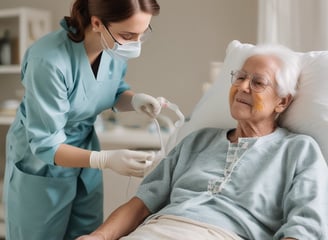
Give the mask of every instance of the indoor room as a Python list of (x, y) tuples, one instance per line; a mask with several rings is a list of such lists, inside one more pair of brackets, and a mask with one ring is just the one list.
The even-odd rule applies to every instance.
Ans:
[[(228, 113), (228, 91), (218, 90), (215, 94), (212, 87), (220, 88), (217, 81), (225, 77), (223, 85), (224, 89), (230, 88), (231, 69), (226, 68), (230, 61), (235, 60), (227, 55), (232, 53), (232, 47), (242, 51), (257, 44), (267, 43), (284, 45), (300, 55), (309, 53), (310, 57), (327, 54), (328, 46), (328, 18), (325, 12), (328, 6), (328, 0), (317, 0), (313, 1), (301, 0), (200, 0), (157, 0), (160, 6), (160, 14), (152, 17), (149, 25), (151, 32), (142, 45), (140, 57), (129, 60), (124, 79), (135, 93), (144, 93), (162, 101), (162, 110), (154, 119), (134, 111), (120, 112), (113, 106), (97, 115), (94, 125), (98, 137), (101, 150), (111, 150), (124, 149), (154, 152), (163, 157), (194, 128), (188, 121), (198, 126), (212, 126), (220, 114), (229, 115), (221, 124), (225, 127), (232, 127), (234, 122)], [(4, 173), (6, 165), (6, 135), (16, 116), (16, 112), (26, 92), (21, 81), (22, 62), (27, 49), (40, 39), (50, 33), (62, 29), (60, 22), (65, 16), (69, 16), (74, 0), (41, 1), (41, 0), (6, 0), (0, 2), (0, 176), (0, 240), (5, 239), (5, 215), (2, 202)], [(108, 216), (119, 206), (133, 197), (143, 178), (122, 175), (109, 169), (103, 169), (104, 195), (104, 219)], [(321, 122), (310, 121), (296, 110), (294, 116), (302, 119), (299, 124), (294, 124), (294, 118), (286, 118), (288, 128), (294, 131), (309, 134), (318, 141), (324, 156), (328, 153), (322, 142), (326, 141), (315, 129), (317, 125), (324, 129), (321, 133), (328, 134), (328, 116), (321, 113), (328, 109), (328, 99), (320, 98), (319, 113), (305, 113), (306, 117), (319, 115)], [(221, 101), (223, 96), (227, 98), (213, 107), (208, 106), (207, 110), (198, 110), (206, 105), (207, 101)], [(310, 129), (304, 132), (303, 123)], [(322, 89), (318, 89), (318, 96), (321, 96)], [(109, 30), (109, 35), (117, 42)], [(45, 87), (45, 92), (52, 90)], [(315, 63), (309, 60), (306, 64)], [(47, 126), (46, 120), (41, 123)], [(182, 129), (185, 134), (180, 134)]]

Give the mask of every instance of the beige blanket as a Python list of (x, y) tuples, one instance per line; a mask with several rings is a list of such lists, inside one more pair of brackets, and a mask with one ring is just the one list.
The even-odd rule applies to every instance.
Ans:
[(119, 239), (124, 240), (165, 240), (175, 240), (179, 239), (188, 240), (206, 240), (243, 240), (235, 234), (215, 226), (195, 221), (185, 218), (169, 215), (155, 217), (140, 226), (134, 231), (127, 236)]

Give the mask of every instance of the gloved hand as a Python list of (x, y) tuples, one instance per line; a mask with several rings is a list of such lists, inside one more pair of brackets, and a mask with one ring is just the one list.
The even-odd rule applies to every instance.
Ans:
[(154, 152), (135, 151), (124, 149), (120, 150), (116, 150), (96, 151), (92, 151), (90, 157), (90, 168), (97, 168), (102, 169), (109, 168), (118, 173), (122, 175), (131, 176), (141, 177), (145, 175), (145, 170), (151, 165), (153, 160), (155, 156)]
[(147, 114), (149, 117), (154, 118), (160, 113), (161, 109), (161, 105), (159, 101), (155, 98), (149, 95), (141, 93), (136, 93), (132, 98), (132, 99), (131, 103), (136, 112), (143, 113)]

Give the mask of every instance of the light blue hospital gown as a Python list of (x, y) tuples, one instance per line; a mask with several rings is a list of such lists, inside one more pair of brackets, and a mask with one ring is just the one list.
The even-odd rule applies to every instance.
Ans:
[[(96, 79), (90, 65), (83, 42), (77, 43), (69, 40), (65, 28), (44, 37), (28, 49), (22, 63), (22, 82), (25, 88), (25, 95), (19, 108), (14, 122), (10, 128), (7, 136), (5, 186), (5, 196), (7, 228), (7, 239), (11, 240), (26, 239), (34, 240), (41, 239), (72, 239), (74, 235), (90, 232), (103, 221), (102, 186), (102, 176), (101, 171), (94, 169), (65, 168), (54, 165), (54, 156), (59, 145), (64, 143), (86, 149), (99, 150), (100, 146), (93, 125), (98, 114), (104, 110), (113, 107), (120, 94), (130, 88), (124, 80), (126, 69), (126, 62), (114, 59), (104, 52), (102, 55)], [(62, 20), (62, 26), (66, 27)]]
[(206, 129), (195, 132), (185, 138), (143, 181), (137, 192), (136, 196), (142, 200), (153, 214), (150, 218), (159, 215), (176, 215), (218, 226), (234, 232), (246, 239), (259, 240), (278, 240), (288, 235), (301, 240), (322, 240), (327, 239), (328, 213), (328, 172), (327, 165), (316, 142), (310, 137), (291, 133), (279, 127), (273, 134), (257, 138), (240, 138), (238, 143), (232, 144), (226, 138), (228, 130), (216, 129)]

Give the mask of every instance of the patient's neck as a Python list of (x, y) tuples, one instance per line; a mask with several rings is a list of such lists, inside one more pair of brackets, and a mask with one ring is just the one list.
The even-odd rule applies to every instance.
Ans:
[(238, 124), (236, 129), (234, 129), (228, 132), (227, 136), (228, 140), (232, 143), (237, 143), (239, 138), (248, 138), (259, 137), (264, 136), (270, 134), (275, 131), (275, 130), (277, 126), (275, 125), (273, 125), (269, 127), (263, 128), (245, 127), (244, 127), (239, 124)]

